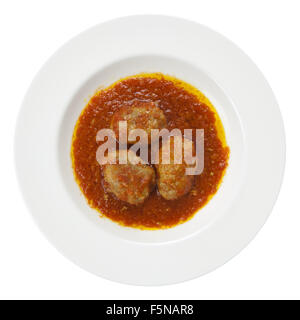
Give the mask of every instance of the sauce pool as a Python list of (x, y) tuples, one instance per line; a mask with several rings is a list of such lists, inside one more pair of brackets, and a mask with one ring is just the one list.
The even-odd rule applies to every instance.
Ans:
[[(73, 135), (71, 153), (74, 176), (89, 205), (106, 217), (122, 225), (143, 229), (157, 229), (173, 227), (190, 219), (200, 208), (204, 206), (217, 191), (228, 164), (229, 152), (221, 121), (209, 100), (199, 91), (187, 83), (172, 77), (156, 73), (154, 74), (142, 74), (126, 78), (117, 82), (108, 88), (97, 92), (91, 99), (82, 112), (76, 124)], [(105, 128), (110, 128), (110, 124), (113, 114), (123, 106), (125, 102), (129, 104), (136, 100), (141, 100), (147, 102), (155, 102), (163, 111), (167, 119), (167, 129), (171, 130), (177, 128), (181, 130), (188, 129), (204, 129), (204, 169), (201, 175), (197, 175), (192, 190), (186, 195), (176, 200), (164, 200), (156, 188), (142, 205), (137, 206), (118, 200), (114, 195), (107, 193), (103, 185), (102, 170), (96, 159), (96, 152), (101, 142), (96, 142), (96, 135), (99, 130)]]

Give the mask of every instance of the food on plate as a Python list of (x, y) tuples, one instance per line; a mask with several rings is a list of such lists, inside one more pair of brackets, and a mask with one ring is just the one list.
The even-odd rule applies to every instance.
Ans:
[[(103, 166), (103, 175), (106, 188), (107, 191), (115, 195), (117, 199), (121, 200), (133, 205), (137, 205), (142, 204), (149, 195), (153, 189), (155, 185), (155, 173), (154, 169), (150, 166), (141, 163), (135, 164), (128, 163), (126, 164), (118, 164), (120, 163), (112, 164), (109, 163)], [(117, 152), (117, 159), (119, 154), (119, 153), (123, 152), (127, 153), (127, 150)]]
[[(158, 177), (157, 181), (158, 191), (162, 197), (168, 200), (174, 200), (179, 198), (183, 196), (189, 192), (192, 188), (194, 182), (195, 176), (186, 174), (186, 168), (193, 166), (186, 163), (183, 158), (181, 163), (175, 163), (174, 158), (175, 145), (178, 140), (178, 144), (182, 149), (182, 155), (183, 151), (184, 145), (192, 150), (189, 152), (194, 153), (194, 146), (193, 141), (191, 144), (187, 143), (185, 145), (185, 138), (180, 136), (181, 137), (171, 137), (166, 141), (162, 145), (159, 151), (159, 164), (156, 164), (156, 168)], [(168, 156), (170, 160), (170, 163), (162, 164), (162, 160), (164, 153), (168, 153)], [(169, 145), (169, 148), (165, 148), (167, 144)]]
[[(98, 211), (100, 216), (108, 218), (121, 225), (141, 229), (161, 229), (173, 227), (190, 219), (197, 213), (201, 215), (201, 210), (217, 191), (228, 166), (229, 150), (226, 141), (222, 123), (214, 107), (206, 96), (197, 89), (185, 82), (174, 77), (157, 73), (135, 75), (119, 80), (107, 88), (100, 90), (94, 94), (78, 118), (74, 129), (71, 150), (72, 165), (75, 179), (90, 206)], [(111, 144), (116, 144), (117, 155), (121, 149), (130, 150), (136, 145), (131, 142), (124, 146), (118, 143), (119, 138), (117, 127), (119, 121), (128, 119), (129, 128), (137, 128), (141, 127), (148, 132), (152, 129), (177, 130), (185, 137), (184, 130), (191, 129), (193, 133), (191, 139), (196, 150), (195, 131), (202, 128), (204, 132), (204, 167), (202, 173), (192, 176), (182, 174), (189, 165), (184, 165), (170, 164), (168, 167), (150, 162), (151, 158), (149, 153), (147, 160), (138, 150), (137, 155), (147, 163), (141, 165), (131, 164), (124, 166), (119, 163), (102, 165), (98, 163), (96, 156), (98, 149), (108, 142), (96, 139), (97, 132), (103, 129), (113, 130), (116, 138), (110, 140)], [(158, 146), (159, 151), (164, 139), (161, 139)]]
[[(127, 121), (127, 128), (128, 132), (134, 129), (141, 129), (145, 130), (149, 138), (151, 135), (151, 129), (161, 129), (165, 128), (167, 123), (166, 118), (162, 110), (153, 102), (142, 102), (136, 101), (131, 105), (126, 105), (122, 106), (119, 110), (115, 112), (112, 118), (111, 124), (111, 128), (116, 134), (117, 139), (120, 140), (119, 134), (119, 121)], [(136, 140), (127, 140), (128, 143), (134, 143)]]

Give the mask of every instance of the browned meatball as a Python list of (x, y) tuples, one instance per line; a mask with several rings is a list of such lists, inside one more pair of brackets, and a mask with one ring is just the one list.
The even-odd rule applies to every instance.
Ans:
[[(186, 168), (191, 166), (184, 162), (184, 158), (183, 147), (185, 139), (181, 137), (176, 137), (175, 139), (182, 139), (182, 157), (183, 161), (182, 164), (174, 164), (174, 142), (174, 137), (169, 138), (170, 144), (170, 164), (162, 164), (163, 150), (163, 145), (159, 151), (159, 164), (156, 165), (158, 179), (157, 181), (158, 189), (162, 197), (168, 200), (174, 200), (188, 193), (191, 189), (193, 185), (194, 181), (194, 175), (186, 175)], [(195, 145), (191, 144), (192, 148), (194, 152), (194, 146)]]
[[(147, 165), (139, 163), (140, 164), (132, 164), (128, 162), (128, 164), (108, 164), (104, 165), (103, 171), (106, 190), (112, 193), (119, 199), (126, 202), (134, 205), (138, 205), (144, 202), (149, 195), (153, 189), (155, 185), (155, 172), (153, 168)], [(136, 160), (140, 158), (136, 156)], [(121, 151), (126, 153), (127, 151)], [(118, 151), (117, 155), (120, 153)]]
[[(151, 129), (161, 129), (166, 127), (167, 122), (163, 111), (152, 102), (137, 102), (130, 106), (123, 106), (113, 115), (111, 123), (111, 128), (116, 134), (117, 139), (120, 140), (118, 135), (119, 131), (119, 121), (127, 121), (127, 128), (128, 132), (134, 129), (141, 129), (145, 130), (149, 138), (151, 134)], [(133, 143), (136, 141), (128, 141), (128, 143)]]

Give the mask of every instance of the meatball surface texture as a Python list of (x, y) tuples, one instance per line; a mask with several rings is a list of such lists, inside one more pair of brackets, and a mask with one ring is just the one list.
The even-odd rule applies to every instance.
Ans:
[[(135, 129), (141, 129), (145, 130), (147, 134), (149, 140), (151, 133), (151, 129), (162, 129), (166, 127), (167, 123), (166, 118), (163, 112), (155, 103), (151, 102), (137, 102), (132, 105), (128, 106), (123, 106), (116, 112), (114, 114), (111, 121), (111, 129), (115, 132), (117, 140), (119, 140), (119, 121), (127, 121), (127, 137), (130, 130)], [(129, 145), (134, 143), (137, 141), (130, 141), (127, 138)]]
[[(191, 175), (186, 175), (186, 168), (193, 167), (185, 163), (184, 158), (184, 146), (183, 148), (185, 142), (191, 142), (185, 145), (191, 150), (189, 151), (194, 152), (194, 146), (191, 141), (181, 137), (171, 137), (165, 142), (164, 142), (159, 151), (159, 164), (156, 165), (157, 175), (157, 184), (159, 192), (164, 199), (169, 200), (174, 200), (179, 198), (188, 193), (192, 188), (194, 181), (195, 176)], [(174, 146), (181, 141), (182, 145), (182, 163), (180, 164), (175, 163), (174, 158)], [(165, 149), (163, 147), (165, 143), (170, 143), (170, 164), (163, 164), (162, 161), (163, 156), (166, 155)]]
[[(107, 191), (115, 195), (118, 199), (126, 202), (133, 205), (138, 205), (143, 203), (149, 195), (153, 189), (155, 185), (155, 170), (151, 167), (147, 165), (141, 163), (133, 164), (128, 162), (127, 164), (113, 164), (109, 163), (103, 166), (104, 186)], [(127, 150), (117, 152), (117, 159), (119, 154), (124, 152), (128, 154)], [(139, 157), (135, 156), (135, 160), (141, 160)]]

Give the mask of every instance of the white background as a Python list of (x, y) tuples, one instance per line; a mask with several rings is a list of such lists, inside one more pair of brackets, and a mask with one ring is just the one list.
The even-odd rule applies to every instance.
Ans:
[[(0, 299), (168, 299), (300, 299), (300, 160), (300, 31), (300, 0), (203, 0), (153, 0), (149, 1), (137, 0), (43, 0), (31, 0), (21, 1), (12, 0), (0, 2), (0, 154), (0, 178)], [(285, 176), (280, 196), (268, 221), (252, 243), (236, 257), (218, 270), (195, 280), (176, 285), (160, 287), (138, 287), (119, 284), (99, 278), (82, 270), (59, 254), (38, 230), (24, 204), (15, 178), (13, 158), (13, 141), (15, 121), (23, 97), (33, 77), (53, 52), (73, 36), (98, 23), (117, 17), (131, 14), (165, 14), (186, 18), (206, 25), (228, 37), (249, 55), (265, 75), (276, 95), (284, 118), (287, 142), (287, 159)]]

